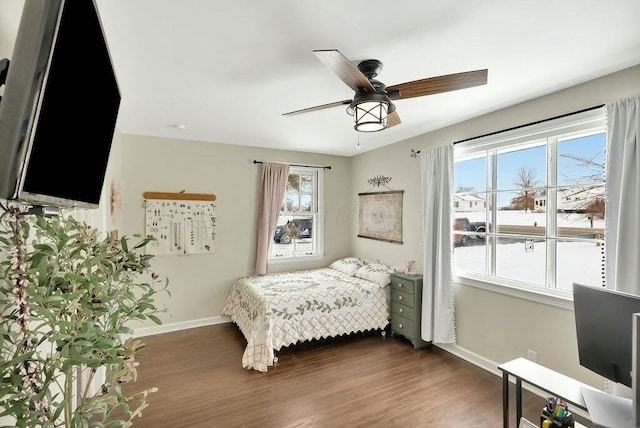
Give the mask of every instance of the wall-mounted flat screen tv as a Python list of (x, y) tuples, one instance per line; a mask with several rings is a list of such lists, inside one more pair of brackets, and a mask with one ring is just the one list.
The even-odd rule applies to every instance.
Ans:
[(0, 199), (24, 201), (33, 205), (91, 208), (96, 208), (99, 204), (121, 99), (120, 93), (110, 54), (95, 0), (26, 0), (24, 6), (13, 51), (9, 59), (5, 85), (0, 88)]

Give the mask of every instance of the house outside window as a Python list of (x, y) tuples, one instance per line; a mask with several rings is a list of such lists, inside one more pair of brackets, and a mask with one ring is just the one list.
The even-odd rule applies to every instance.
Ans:
[(454, 207), (454, 218), (466, 217), (469, 230), (461, 231), (452, 225), (454, 240), (454, 274), (460, 277), (473, 279), (489, 284), (531, 290), (559, 296), (569, 296), (574, 282), (595, 285), (602, 285), (605, 230), (604, 221), (606, 196), (605, 175), (606, 130), (604, 112), (597, 110), (574, 115), (456, 144), (454, 150), (454, 201), (476, 198), (486, 201), (484, 209), (464, 212)]
[(308, 167), (291, 167), (289, 174), (279, 217), (270, 250), (270, 261), (287, 260), (285, 261), (306, 260), (317, 257), (322, 257), (323, 251), (323, 225), (321, 212), (323, 188), (323, 169)]

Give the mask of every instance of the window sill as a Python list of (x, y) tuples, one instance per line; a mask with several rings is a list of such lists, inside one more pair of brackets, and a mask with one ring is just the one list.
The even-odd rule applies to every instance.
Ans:
[(547, 306), (551, 306), (567, 310), (573, 311), (573, 300), (571, 296), (558, 294), (542, 289), (536, 290), (508, 285), (495, 282), (491, 282), (468, 276), (453, 276), (454, 283), (477, 288), (488, 291), (509, 296)]
[(312, 261), (323, 260), (324, 256), (319, 254), (313, 255), (306, 255), (291, 257), (293, 256), (281, 257), (274, 257), (268, 259), (269, 264), (294, 263)]

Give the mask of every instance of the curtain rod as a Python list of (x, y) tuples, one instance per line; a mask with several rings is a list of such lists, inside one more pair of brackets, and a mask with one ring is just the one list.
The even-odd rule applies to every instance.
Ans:
[(509, 128), (496, 131), (482, 135), (469, 138), (453, 142), (454, 145), (460, 143), (493, 135), (513, 130), (546, 122), (589, 111), (597, 109), (603, 107), (605, 104), (598, 105), (572, 112), (563, 114), (545, 119), (524, 124)]
[[(524, 124), (512, 127), (469, 138), (456, 141), (453, 143), (454, 145), (460, 143), (470, 141), (481, 138), (526, 127), (546, 122), (581, 113), (593, 110), (604, 107), (605, 104), (598, 105), (572, 112), (559, 115), (545, 119)], [(420, 151), (415, 151), (412, 149), (411, 157), (417, 157), (414, 155), (420, 153)]]
[[(308, 167), (315, 168), (332, 169), (332, 167), (330, 166), (309, 165), (297, 164), (290, 164), (290, 166), (299, 167)], [(253, 160), (253, 163), (256, 164), (261, 164), (265, 163), (263, 161)]]

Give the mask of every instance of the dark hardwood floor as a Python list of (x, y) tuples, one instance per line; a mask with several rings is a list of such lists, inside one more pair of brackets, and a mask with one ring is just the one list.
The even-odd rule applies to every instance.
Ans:
[[(151, 428), (276, 427), (502, 427), (502, 385), (501, 378), (436, 347), (415, 350), (408, 341), (400, 337), (381, 337), (380, 332), (372, 332), (299, 344), (280, 350), (278, 365), (263, 373), (242, 368), (241, 359), (246, 342), (235, 324), (223, 324), (141, 338), (146, 344), (139, 364), (137, 382), (128, 384), (122, 389), (128, 394), (155, 386), (160, 390), (150, 395), (148, 408), (143, 411), (143, 417), (135, 421), (134, 426)], [(524, 390), (523, 397), (523, 414), (531, 421), (537, 422), (544, 400)], [(514, 403), (515, 395), (511, 384), (511, 422), (514, 427), (515, 416)]]

